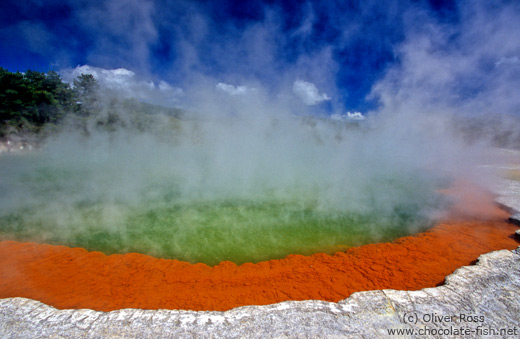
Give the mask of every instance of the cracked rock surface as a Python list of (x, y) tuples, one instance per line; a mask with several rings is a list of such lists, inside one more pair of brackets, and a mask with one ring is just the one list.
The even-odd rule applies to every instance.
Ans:
[(406, 337), (421, 337), (425, 334), (429, 337), (445, 338), (458, 331), (470, 331), (469, 337), (479, 337), (480, 330), (497, 331), (493, 337), (520, 337), (520, 246), (516, 251), (501, 250), (482, 255), (475, 266), (462, 267), (446, 278), (446, 285), (415, 291), (382, 290), (355, 293), (348, 298), (337, 303), (318, 301), (283, 302), (274, 305), (241, 307), (225, 312), (201, 312), (174, 310), (152, 310), (126, 309), (109, 312), (101, 312), (90, 310), (59, 310), (36, 301), (22, 298), (0, 299), (0, 338), (109, 338), (220, 337), (236, 338), (241, 337), (364, 337), (368, 338), (387, 337), (391, 329), (402, 329), (414, 331)]
[[(497, 197), (496, 201), (506, 207), (514, 211), (520, 212), (520, 182), (518, 181), (503, 179), (496, 189), (499, 196)], [(520, 213), (514, 214), (518, 217), (520, 217)]]

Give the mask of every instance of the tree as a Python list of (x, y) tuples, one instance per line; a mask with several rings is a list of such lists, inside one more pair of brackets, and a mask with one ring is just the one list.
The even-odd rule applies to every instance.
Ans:
[(73, 81), (74, 87), (74, 91), (78, 106), (78, 113), (83, 116), (89, 116), (97, 112), (99, 108), (99, 102), (97, 98), (99, 89), (99, 84), (95, 78), (92, 74), (82, 74)]
[(74, 93), (68, 84), (63, 82), (58, 73), (51, 71), (46, 74), (45, 73), (29, 70), (24, 73), (13, 73), (3, 68), (0, 68), (0, 132), (3, 136), (6, 130), (37, 129), (47, 123), (58, 124), (66, 114), (72, 110), (74, 101)]
[(99, 85), (95, 77), (91, 74), (82, 74), (73, 81), (74, 85), (74, 90), (78, 98), (87, 98), (89, 99), (95, 97), (99, 89)]
[(12, 73), (3, 68), (0, 68), (0, 119), (3, 123), (12, 119), (20, 119), (24, 103), (23, 98), (26, 88), (24, 85), (24, 79), (22, 74), (18, 72), (16, 73)]
[(75, 100), (73, 91), (67, 83), (64, 83), (58, 73), (54, 71), (49, 71), (42, 83), (42, 88), (45, 93), (52, 94), (47, 96), (47, 100), (45, 102), (48, 106), (46, 121), (49, 122), (57, 123), (64, 118), (67, 114), (73, 110)]

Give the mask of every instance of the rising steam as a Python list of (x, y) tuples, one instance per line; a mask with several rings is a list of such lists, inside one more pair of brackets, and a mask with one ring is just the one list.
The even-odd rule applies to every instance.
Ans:
[[(499, 146), (518, 146), (519, 135), (512, 122), (520, 106), (513, 89), (519, 88), (519, 42), (503, 38), (518, 30), (519, 14), (517, 5), (490, 7), (481, 3), (460, 7), (457, 34), (414, 6), (394, 20), (399, 10), (382, 13), (387, 22), (402, 21), (402, 39), (394, 50), (396, 62), (390, 64), (373, 84), (369, 97), (375, 108), (364, 113), (344, 113), (350, 95), (337, 86), (340, 51), (348, 50), (352, 30), (331, 8), (331, 23), (339, 35), (332, 45), (321, 45), (304, 54), (312, 38), (313, 7), (308, 5), (304, 24), (292, 32), (294, 56), (282, 53), (291, 44), (278, 38), (281, 19), (276, 6), (266, 10), (264, 19), (239, 30), (234, 26), (212, 31), (214, 23), (193, 5), (182, 2), (172, 10), (197, 14), (179, 16), (178, 26), (172, 29), (176, 59), (163, 71), (175, 84), (142, 80), (149, 74), (148, 58), (159, 28), (169, 27), (169, 20), (154, 26), (154, 7), (150, 2), (142, 12), (136, 2), (131, 9), (147, 23), (146, 30), (122, 30), (109, 24), (119, 20), (98, 20), (99, 9), (81, 8), (82, 13), (101, 42), (89, 55), (93, 63), (104, 61), (108, 55), (119, 55), (122, 63), (137, 57), (142, 73), (119, 69), (109, 70), (86, 66), (61, 71), (67, 81), (84, 72), (94, 74), (102, 86), (99, 117), (82, 122), (81, 129), (72, 124), (47, 140), (45, 146), (33, 153), (0, 157), (0, 220), (4, 239), (15, 236), (23, 240), (59, 242), (112, 252), (139, 251), (194, 261), (217, 262), (221, 260), (256, 261), (297, 252), (330, 251), (369, 241), (379, 241), (423, 229), (442, 215), (450, 202), (437, 192), (459, 177), (486, 183), (476, 166), (484, 161), (482, 150), (502, 135)], [(161, 109), (136, 116), (135, 107), (114, 97), (178, 108), (178, 116)], [(120, 36), (132, 48), (127, 56), (121, 47), (99, 51), (98, 46), (108, 46)], [(498, 112), (509, 115), (491, 130), (485, 118)], [(97, 127), (100, 118), (117, 122), (108, 130)], [(110, 39), (101, 33), (102, 28), (113, 33)], [(206, 258), (197, 254), (199, 250), (210, 250)], [(367, 8), (380, 8), (378, 3), (367, 2)], [(476, 118), (483, 122), (471, 127)]]
[[(416, 121), (412, 126), (407, 121), (375, 119), (346, 121), (300, 115), (288, 110), (284, 100), (267, 100), (258, 86), (247, 98), (221, 93), (217, 87), (205, 98), (215, 98), (195, 108), (197, 113), (189, 117), (148, 116), (155, 122), (143, 130), (132, 129), (130, 123), (113, 130), (97, 129), (93, 123), (87, 135), (69, 128), (49, 139), (42, 149), (28, 154), (2, 157), (2, 195), (0, 199), (0, 213), (4, 237), (60, 243), (113, 253), (135, 251), (198, 262), (217, 263), (222, 260), (253, 261), (282, 257), (291, 253), (330, 252), (367, 242), (385, 240), (424, 229), (443, 212), (446, 202), (437, 192), (470, 163), (459, 161), (468, 149), (447, 134), (443, 120)], [(124, 106), (116, 106), (120, 122), (129, 118)]]

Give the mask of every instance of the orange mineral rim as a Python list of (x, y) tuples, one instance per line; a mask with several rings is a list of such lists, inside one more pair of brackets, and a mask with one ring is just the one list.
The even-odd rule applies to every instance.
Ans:
[(481, 205), (479, 217), (469, 217), (459, 205), (447, 219), (425, 232), (401, 238), (393, 242), (373, 244), (353, 248), (331, 255), (320, 253), (308, 256), (290, 255), (283, 259), (238, 265), (227, 261), (212, 267), (204, 264), (192, 264), (176, 260), (168, 260), (135, 253), (108, 256), (98, 252), (89, 252), (84, 249), (42, 244), (7, 241), (0, 242), (0, 298), (24, 297), (38, 300), (58, 308), (86, 308), (103, 311), (108, 311), (125, 308), (161, 309), (210, 310), (222, 311), (245, 305), (264, 305), (283, 301), (315, 299), (336, 302), (358, 291), (382, 289), (414, 290), (441, 285), (446, 277), (459, 267), (474, 263), (480, 254), (501, 249), (513, 249), (520, 245), (514, 234), (517, 227), (507, 222), (509, 214), (490, 201)]

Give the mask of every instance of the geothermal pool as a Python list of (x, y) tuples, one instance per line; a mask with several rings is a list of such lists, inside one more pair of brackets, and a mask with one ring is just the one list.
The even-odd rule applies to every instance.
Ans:
[[(399, 237), (424, 230), (432, 226), (432, 220), (428, 218), (427, 211), (439, 208), (443, 200), (431, 192), (435, 187), (425, 187), (426, 183), (417, 182), (413, 184), (424, 186), (424, 192), (414, 193), (401, 182), (385, 182), (401, 194), (408, 192), (415, 199), (395, 205), (388, 211), (373, 209), (363, 211), (320, 206), (317, 197), (308, 191), (284, 196), (263, 194), (247, 198), (214, 199), (183, 201), (172, 187), (159, 187), (160, 197), (146, 199), (140, 198), (138, 202), (89, 197), (76, 199), (75, 192), (87, 190), (82, 186), (92, 184), (81, 180), (96, 173), (73, 173), (62, 168), (39, 167), (36, 163), (31, 172), (22, 174), (19, 185), (27, 185), (33, 194), (25, 204), (5, 211), (0, 216), (0, 238), (21, 241), (30, 241), (79, 247), (108, 254), (136, 252), (163, 258), (213, 265), (226, 260), (239, 264), (249, 262), (283, 258), (290, 254), (313, 254), (318, 252), (333, 253), (364, 244), (392, 240)], [(33, 159), (16, 158), (16, 162), (33, 161)]]
[[(480, 254), (499, 249), (515, 249), (519, 244), (513, 235), (517, 227), (506, 222), (509, 213), (497, 207), (488, 192), (463, 181), (448, 189), (441, 190), (430, 180), (398, 185), (411, 199), (400, 205), (401, 209), (381, 209), (379, 214), (353, 214), (296, 203), (298, 196), (288, 203), (248, 205), (241, 201), (234, 204), (209, 202), (204, 205), (183, 206), (180, 201), (171, 204), (157, 203), (141, 206), (129, 203), (143, 200), (123, 200), (109, 207), (92, 202), (75, 205), (60, 197), (65, 193), (69, 201), (75, 201), (75, 192), (84, 198), (89, 196), (87, 165), (82, 171), (67, 172), (64, 166), (59, 176), (42, 170), (51, 167), (36, 153), (6, 159), (2, 171), (14, 171), (23, 181), (12, 181), (20, 187), (4, 186), (19, 194), (28, 189), (33, 193), (32, 209), (15, 205), (2, 216), (2, 240), (0, 244), (0, 298), (25, 297), (35, 299), (59, 308), (88, 308), (105, 311), (125, 308), (215, 310), (227, 310), (237, 306), (270, 304), (282, 301), (316, 299), (330, 301), (338, 301), (357, 291), (377, 289), (401, 289), (412, 290), (441, 285), (445, 277), (459, 267), (473, 263)], [(203, 233), (205, 227), (224, 226), (247, 221), (248, 229), (256, 226), (265, 231), (266, 225), (247, 218), (252, 216), (265, 223), (272, 222), (277, 226), (294, 225), (295, 229), (287, 233), (260, 234), (247, 245), (254, 247), (256, 242), (265, 242), (275, 235), (279, 237), (271, 244), (283, 244), (285, 237), (298, 238), (296, 253), (307, 243), (309, 255), (249, 252), (232, 242), (214, 235), (206, 236), (207, 246), (214, 246), (217, 240), (240, 251), (233, 257), (229, 252), (216, 250), (193, 252), (192, 262), (159, 258), (139, 253), (107, 255), (111, 252), (124, 253), (130, 248), (129, 241), (154, 241), (159, 245), (140, 248), (157, 250), (161, 244), (169, 244), (175, 232), (168, 229), (172, 218), (177, 217)], [(297, 227), (302, 224), (307, 227), (316, 239), (299, 236)], [(239, 263), (255, 256), (259, 261), (240, 264), (229, 261), (215, 262), (222, 258), (233, 258)], [(154, 222), (169, 226), (154, 238)], [(431, 210), (446, 210), (436, 223), (431, 217)], [(116, 228), (107, 221), (127, 221), (124, 228)], [(318, 249), (315, 241), (323, 239), (331, 241)], [(210, 215), (214, 223), (210, 226), (200, 222)], [(56, 245), (61, 241), (65, 244), (81, 244), (79, 248)], [(186, 258), (187, 248), (172, 255)], [(341, 229), (347, 233), (350, 226), (356, 236), (340, 234)], [(394, 239), (404, 232), (411, 232), (415, 234)], [(421, 228), (433, 223), (432, 227), (421, 233)], [(134, 239), (128, 229), (135, 226)], [(56, 196), (49, 195), (50, 187), (56, 191)], [(358, 246), (363, 241), (378, 243)], [(27, 161), (35, 166), (19, 166)], [(383, 234), (367, 232), (381, 229)], [(272, 258), (260, 262), (262, 256)], [(343, 245), (348, 241), (353, 241), (351, 246)], [(110, 244), (115, 238), (117, 246)]]
[(491, 203), (480, 207), (486, 218), (460, 218), (455, 215), (425, 232), (412, 236), (401, 238), (394, 242), (365, 245), (331, 255), (320, 253), (308, 256), (294, 255), (281, 259), (238, 265), (228, 261), (212, 266), (156, 258), (140, 254), (113, 255), (107, 256), (99, 252), (90, 252), (80, 248), (9, 241), (0, 241), (0, 298), (25, 297), (38, 300), (58, 308), (86, 308), (107, 311), (124, 308), (210, 310), (225, 310), (244, 305), (263, 305), (289, 300), (305, 300), (314, 299), (338, 302), (355, 292), (377, 289), (414, 290), (441, 285), (445, 277), (461, 266), (472, 264), (481, 254), (500, 249), (515, 249), (520, 243), (512, 237), (517, 227), (506, 222), (508, 214)]
[(75, 135), (60, 135), (41, 149), (22, 154), (5, 154), (0, 159), (0, 190), (5, 193), (0, 197), (0, 239), (37, 242), (83, 248), (108, 254), (140, 253), (162, 258), (215, 265), (223, 261), (231, 261), (237, 264), (283, 258), (290, 254), (333, 253), (364, 244), (387, 241), (429, 229), (449, 204), (449, 199), (438, 192), (451, 182), (440, 175), (421, 170), (415, 163), (403, 162), (396, 167), (396, 162), (405, 155), (371, 153), (357, 145), (353, 136), (364, 131), (344, 131), (328, 125), (320, 136), (315, 127), (308, 130), (303, 126), (278, 128), (273, 126), (268, 134), (251, 131), (237, 135), (237, 129), (226, 124), (213, 130), (197, 133), (194, 141), (194, 131), (180, 132), (172, 139), (164, 140), (151, 135), (105, 134), (82, 137)]
[[(472, 163), (460, 161), (460, 149), (452, 143), (444, 150), (440, 141), (422, 132), (413, 143), (394, 142), (396, 136), (380, 130), (348, 129), (332, 125), (297, 125), (291, 120), (289, 125), (280, 127), (281, 122), (259, 132), (254, 128), (237, 129), (227, 124), (176, 131), (175, 138), (122, 132), (81, 137), (64, 134), (50, 140), (45, 147), (28, 153), (1, 155), (0, 164), (0, 297), (26, 297), (36, 299), (59, 308), (89, 308), (106, 311), (121, 308), (174, 308), (198, 310), (224, 310), (243, 305), (257, 305), (289, 300), (317, 299), (337, 302), (357, 291), (376, 289), (418, 289), (442, 284), (445, 277), (457, 268), (474, 262), (480, 254), (499, 249), (514, 249), (518, 244), (513, 235), (516, 227), (507, 223), (507, 213), (497, 208), (485, 190), (457, 186), (457, 180)], [(432, 143), (435, 147), (424, 151)]]

